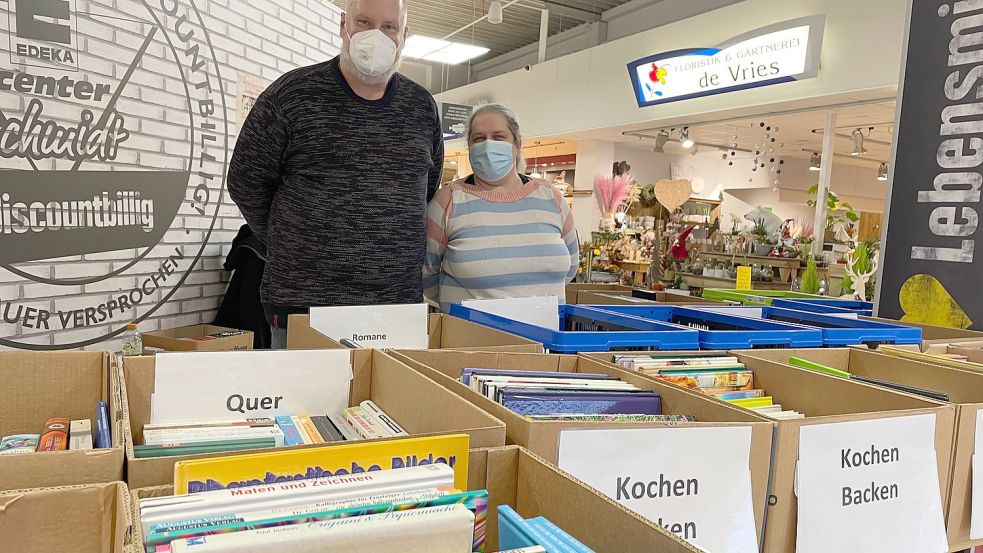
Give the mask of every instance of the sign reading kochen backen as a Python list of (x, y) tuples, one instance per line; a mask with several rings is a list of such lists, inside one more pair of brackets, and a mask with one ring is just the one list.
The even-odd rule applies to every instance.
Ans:
[(818, 75), (820, 52), (826, 16), (812, 16), (763, 28), (731, 40), (717, 47), (697, 48), (669, 52), (647, 57), (630, 63), (628, 67), (638, 105), (642, 107), (813, 77)]
[[(143, 13), (118, 12), (108, 0), (89, 1), (85, 11), (77, 11), (74, 0), (47, 0), (43, 3), (22, 0), (0, 3), (9, 22), (7, 53), (0, 61), (0, 151), (3, 169), (18, 169), (4, 173), (0, 185), (0, 271), (9, 273), (5, 281), (76, 287), (125, 276), (138, 285), (108, 296), (105, 292), (94, 294), (90, 305), (63, 311), (49, 311), (30, 301), (0, 296), (0, 345), (38, 349), (68, 348), (91, 344), (119, 334), (143, 306), (142, 318), (150, 315), (177, 290), (200, 256), (215, 220), (223, 192), (228, 141), (225, 96), (213, 49), (195, 0), (145, 0)], [(162, 124), (157, 107), (136, 102), (151, 94), (171, 93), (178, 99), (165, 109), (167, 122), (180, 121), (180, 169), (161, 169), (159, 159), (142, 154), (159, 154), (162, 140), (146, 128)], [(12, 331), (18, 324), (23, 334), (101, 326), (106, 334), (83, 342), (41, 346), (19, 344)], [(125, 252), (125, 261), (114, 262), (103, 274), (61, 279), (55, 267), (76, 261), (52, 261), (106, 252)], [(190, 234), (185, 228), (207, 229), (201, 243), (177, 245), (150, 254), (170, 229)], [(124, 37), (136, 32), (134, 41), (107, 42), (106, 29), (116, 26)], [(174, 91), (146, 85), (154, 81), (179, 83)], [(157, 79), (132, 79), (137, 70), (156, 73)], [(78, 45), (100, 44), (99, 56)], [(145, 258), (159, 261), (153, 269), (137, 263)]]
[(983, 329), (983, 252), (975, 247), (979, 237), (983, 150), (983, 0), (946, 3), (918, 0), (911, 4), (906, 61), (900, 98), (887, 224), (885, 228), (883, 264), (879, 281), (878, 312), (881, 316), (952, 327)]

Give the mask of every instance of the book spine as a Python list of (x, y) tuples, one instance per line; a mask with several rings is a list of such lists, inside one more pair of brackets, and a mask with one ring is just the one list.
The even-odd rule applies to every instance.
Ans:
[(361, 437), (347, 421), (346, 417), (342, 414), (327, 414), (326, 416), (328, 420), (342, 435), (346, 441), (357, 441), (361, 439)]
[(276, 423), (284, 435), (284, 444), (287, 446), (300, 445), (304, 444), (303, 438), (294, 424), (292, 418), (289, 416), (276, 416)]
[(292, 423), (301, 437), (303, 444), (308, 445), (314, 443), (312, 439), (307, 432), (299, 416), (291, 416)]
[(386, 437), (386, 435), (380, 424), (377, 423), (373, 425), (364, 415), (361, 407), (351, 407), (345, 410), (346, 418), (363, 439), (370, 439)]
[(166, 430), (216, 427), (268, 427), (277, 424), (272, 418), (257, 418), (255, 419), (235, 419), (204, 421), (200, 421), (188, 423), (149, 423), (144, 425), (144, 431), (151, 430)]
[(69, 438), (70, 442), (69, 446), (69, 450), (91, 450), (93, 447), (91, 427), (91, 422), (89, 419), (71, 420)]
[(366, 400), (360, 403), (360, 405), (365, 413), (370, 417), (379, 422), (387, 431), (390, 436), (408, 436), (408, 433), (400, 426), (387, 414), (373, 402), (370, 400)]
[(205, 428), (170, 430), (144, 430), (144, 445), (157, 445), (176, 442), (189, 444), (203, 442), (228, 440), (274, 438), (276, 447), (282, 447), (284, 443), (284, 433), (277, 427), (212, 427)]
[(61, 451), (67, 449), (68, 441), (68, 433), (70, 421), (66, 418), (53, 418), (47, 420), (39, 440), (37, 451), (40, 452)]
[(112, 440), (108, 412), (108, 407), (105, 401), (99, 400), (97, 404), (97, 421), (96, 448), (112, 448)]
[(337, 442), (344, 441), (344, 437), (337, 431), (327, 418), (326, 416), (314, 416), (310, 418), (325, 443)]
[(307, 434), (310, 438), (312, 444), (321, 444), (325, 443), (322, 437), (310, 417), (305, 415), (298, 416)]

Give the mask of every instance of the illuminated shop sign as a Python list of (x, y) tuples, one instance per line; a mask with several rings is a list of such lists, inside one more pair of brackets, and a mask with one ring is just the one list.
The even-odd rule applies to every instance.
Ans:
[(815, 77), (818, 73), (825, 17), (820, 15), (773, 25), (733, 39), (717, 47), (685, 49), (654, 55), (630, 63), (628, 67), (639, 108), (647, 106)]

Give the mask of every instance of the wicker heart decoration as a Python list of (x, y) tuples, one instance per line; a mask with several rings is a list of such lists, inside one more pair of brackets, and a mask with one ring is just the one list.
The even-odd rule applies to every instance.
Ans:
[(662, 179), (655, 184), (655, 197), (665, 208), (671, 212), (683, 205), (689, 198), (692, 190), (692, 186), (689, 180), (680, 179), (676, 180)]

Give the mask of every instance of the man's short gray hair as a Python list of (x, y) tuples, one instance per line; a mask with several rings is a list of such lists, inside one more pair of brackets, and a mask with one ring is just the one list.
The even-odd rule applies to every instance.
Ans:
[(475, 119), (481, 114), (495, 113), (503, 116), (507, 123), (507, 127), (513, 135), (519, 154), (516, 160), (516, 167), (521, 171), (525, 171), (525, 162), (522, 155), (522, 149), (523, 139), (520, 127), (515, 113), (508, 107), (502, 104), (496, 103), (488, 103), (476, 107), (473, 111), (467, 123), (465, 137), (470, 144), (471, 130)]
[[(399, 0), (401, 25), (404, 29), (407, 21), (407, 6), (405, 0)], [(345, 14), (349, 15), (353, 14), (357, 8), (360, 0), (347, 0)]]

